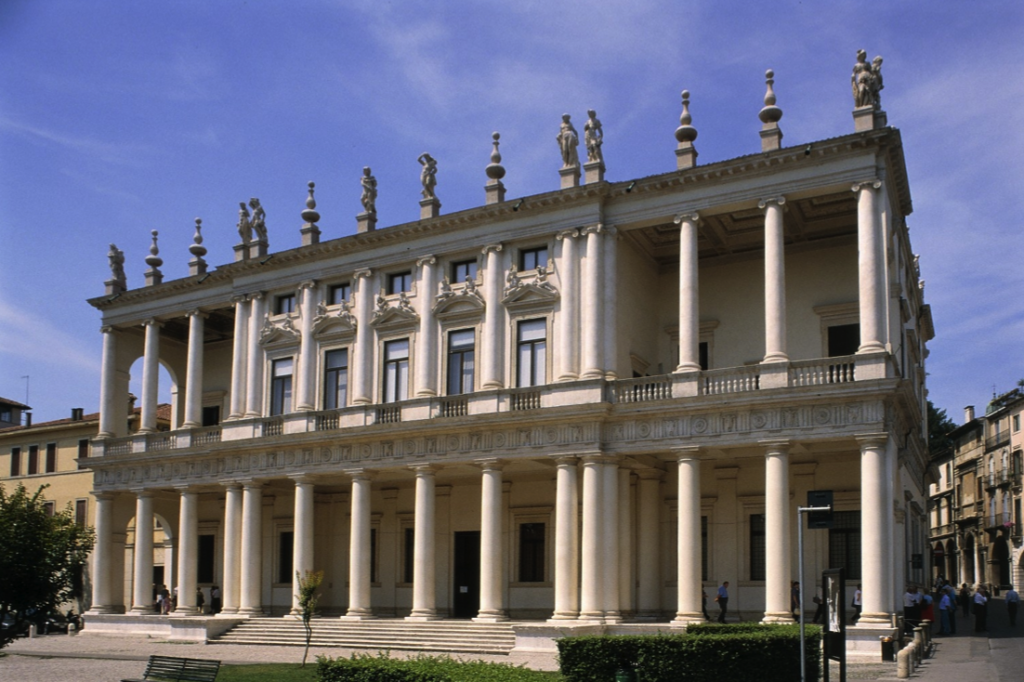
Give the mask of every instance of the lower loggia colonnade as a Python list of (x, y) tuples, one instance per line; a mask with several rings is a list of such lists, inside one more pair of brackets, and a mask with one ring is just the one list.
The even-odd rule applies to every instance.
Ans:
[[(329, 595), (320, 604), (350, 620), (400, 613), (415, 621), (447, 617), (455, 594), (447, 594), (448, 577), (438, 582), (438, 567), (451, 567), (447, 553), (452, 527), (438, 528), (438, 497), (465, 499), (469, 487), (480, 488), (475, 503), (479, 512), (479, 608), (475, 619), (487, 622), (526, 617), (614, 623), (626, 618), (661, 620), (674, 611), (674, 626), (702, 620), (702, 513), (719, 498), (717, 469), (752, 469), (750, 457), (725, 460), (697, 446), (659, 454), (657, 460), (675, 462), (677, 496), (675, 500), (675, 580), (664, 572), (666, 514), (672, 506), (664, 469), (597, 452), (529, 461), (544, 467), (524, 470), (520, 460), (483, 459), (459, 464), (425, 464), (401, 468), (347, 470), (331, 476), (296, 474), (278, 479), (225, 481), (218, 492), (209, 486), (133, 491), (135, 526), (130, 613), (152, 614), (154, 500), (168, 509), (177, 501), (176, 585), (179, 593), (176, 616), (196, 616), (197, 557), (200, 499), (208, 510), (214, 496), (220, 509), (222, 614), (242, 617), (281, 611), (282, 603), (266, 604), (268, 571), (274, 570), (273, 547), (267, 548), (265, 502), (292, 489), (292, 572), (328, 569)], [(897, 582), (892, 505), (896, 462), (895, 440), (880, 433), (858, 437), (859, 455), (839, 465), (818, 457), (811, 468), (844, 467), (845, 474), (860, 473), (855, 507), (861, 510), (863, 608), (862, 627), (889, 625)], [(766, 622), (789, 622), (790, 585), (795, 576), (796, 495), (793, 491), (792, 451), (799, 445), (788, 441), (764, 441), (757, 446), (763, 465), (765, 573), (762, 608), (744, 611), (761, 610)], [(510, 602), (511, 587), (529, 587), (509, 576), (515, 537), (510, 517), (518, 513), (542, 514), (554, 529), (553, 543), (544, 538), (551, 556), (543, 591)], [(98, 493), (91, 613), (116, 613), (125, 610), (115, 578), (115, 507), (126, 519), (129, 494)], [(414, 477), (412, 584), (407, 605), (393, 591), (383, 605), (373, 592), (387, 581), (373, 575), (384, 570), (384, 555), (399, 556), (374, 545), (396, 540), (406, 514), (397, 511), (400, 484), (408, 491), (408, 476)], [(348, 479), (346, 509), (330, 506), (334, 524), (346, 524), (345, 532), (317, 540), (317, 484), (334, 489), (341, 474)], [(509, 505), (508, 490), (519, 481), (548, 504), (519, 510)], [(708, 577), (711, 582), (731, 581), (735, 591), (741, 586), (740, 560)], [(291, 614), (297, 613), (297, 585), (276, 587), (291, 596)], [(437, 477), (458, 468), (462, 477), (438, 486)], [(389, 529), (376, 502), (393, 505)], [(739, 518), (721, 513), (738, 538)], [(269, 514), (276, 528), (284, 528), (279, 510)], [(336, 546), (347, 538), (347, 557)], [(468, 464), (477, 472), (467, 484)], [(316, 545), (329, 556), (316, 557)], [(403, 567), (391, 566), (392, 578)]]

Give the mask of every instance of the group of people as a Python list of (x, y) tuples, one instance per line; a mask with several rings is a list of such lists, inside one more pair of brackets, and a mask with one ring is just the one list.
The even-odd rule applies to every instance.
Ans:
[[(927, 593), (922, 594), (916, 585), (909, 586), (904, 596), (904, 622), (910, 632), (924, 620), (935, 622), (935, 605), (937, 601), (939, 635), (951, 635), (956, 634), (957, 611), (960, 610), (964, 619), (974, 615), (974, 632), (988, 632), (987, 624), (989, 593), (984, 585), (978, 584), (973, 592), (967, 583), (963, 583), (959, 590), (952, 584), (941, 578), (937, 581), (934, 597)], [(1010, 627), (1015, 627), (1020, 598), (1016, 590), (1011, 586), (1004, 595)]]
[[(178, 590), (177, 586), (171, 592), (164, 583), (154, 587), (155, 599), (155, 610), (162, 615), (167, 615), (176, 609), (178, 600)], [(218, 614), (222, 609), (221, 589), (216, 585), (212, 585), (210, 589), (210, 614)], [(201, 588), (197, 587), (196, 594), (196, 605), (200, 614), (207, 614), (205, 594)]]

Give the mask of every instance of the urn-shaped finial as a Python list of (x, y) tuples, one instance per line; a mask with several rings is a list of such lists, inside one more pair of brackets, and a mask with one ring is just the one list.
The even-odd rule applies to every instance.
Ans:
[(692, 117), (689, 111), (689, 104), (690, 94), (688, 90), (683, 90), (681, 94), (682, 100), (682, 112), (680, 118), (680, 126), (676, 129), (675, 136), (678, 142), (693, 142), (698, 136), (697, 130), (691, 125)]
[(764, 97), (764, 108), (760, 111), (759, 116), (760, 120), (764, 123), (777, 123), (782, 117), (783, 113), (781, 109), (776, 106), (776, 96), (773, 89), (774, 79), (774, 72), (771, 68), (766, 71), (766, 93)]
[(195, 220), (195, 226), (194, 243), (189, 248), (190, 253), (197, 258), (201, 258), (206, 255), (207, 251), (206, 247), (202, 246), (203, 240), (201, 233), (201, 229), (202, 219), (197, 217)]
[(490, 156), (491, 163), (487, 165), (485, 170), (487, 177), (493, 180), (499, 180), (503, 178), (505, 174), (505, 170), (501, 163), (502, 158), (499, 149), (499, 143), (500, 135), (497, 131), (492, 134), (493, 144), (493, 149)]
[(306, 209), (301, 212), (301, 217), (310, 225), (315, 224), (320, 218), (320, 214), (315, 210), (316, 204), (314, 197), (315, 183), (311, 181), (308, 184), (308, 196), (306, 200)]
[(152, 244), (149, 250), (151, 255), (147, 257), (145, 259), (146, 264), (154, 268), (158, 268), (163, 264), (163, 260), (159, 257), (158, 238), (158, 231), (154, 229), (151, 231), (152, 239)]

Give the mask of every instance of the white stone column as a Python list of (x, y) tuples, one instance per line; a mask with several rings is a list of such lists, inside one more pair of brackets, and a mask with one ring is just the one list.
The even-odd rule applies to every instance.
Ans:
[(858, 437), (861, 450), (861, 512), (863, 611), (858, 624), (869, 625), (887, 625), (891, 623), (893, 586), (892, 571), (892, 497), (889, 479), (889, 465), (886, 446), (887, 434), (880, 433)]
[(136, 503), (135, 526), (133, 588), (132, 614), (154, 614), (153, 575), (153, 499), (149, 491), (139, 491), (137, 495)]
[(558, 358), (559, 366), (558, 381), (573, 381), (579, 378), (578, 350), (579, 346), (579, 318), (578, 309), (579, 287), (579, 258), (576, 240), (579, 234), (578, 229), (560, 231), (555, 238), (561, 242), (561, 251), (559, 279), (560, 283), (560, 293), (558, 323)]
[(617, 471), (617, 489), (618, 505), (617, 522), (615, 532), (618, 545), (618, 589), (619, 595), (618, 610), (623, 617), (634, 612), (633, 591), (634, 576), (633, 571), (633, 560), (634, 554), (632, 546), (633, 528), (631, 493), (631, 470), (620, 467)]
[(617, 301), (620, 294), (617, 282), (617, 246), (618, 242), (617, 229), (610, 225), (604, 225), (603, 230), (606, 234), (604, 241), (603, 290), (603, 338), (604, 342), (603, 353), (604, 378), (612, 382), (618, 378), (617, 366), (619, 321), (617, 315)]
[(480, 583), (480, 606), (478, 616), (473, 620), (485, 622), (503, 621), (508, 619), (503, 592), (503, 586), (505, 559), (502, 541), (502, 468), (499, 460), (487, 460), (480, 463), (482, 468), (481, 493), (481, 531), (480, 552), (481, 560)]
[(204, 321), (207, 315), (198, 310), (191, 310), (187, 313), (189, 321), (189, 330), (187, 356), (185, 408), (185, 418), (183, 428), (196, 428), (202, 426), (203, 378), (204, 343)]
[(602, 540), (601, 545), (603, 568), (602, 574), (603, 590), (602, 598), (605, 622), (613, 623), (622, 620), (619, 608), (620, 602), (619, 565), (620, 560), (618, 531), (619, 523), (619, 507), (621, 503), (619, 495), (618, 462), (613, 460), (604, 462), (602, 476), (603, 489), (602, 522)]
[(254, 482), (246, 482), (243, 489), (241, 548), (241, 569), (239, 615), (248, 616), (262, 615), (261, 597), (262, 565), (262, 486)]
[(675, 372), (699, 371), (701, 369), (699, 351), (699, 300), (698, 253), (697, 242), (698, 236), (699, 214), (692, 213), (677, 216), (675, 220), (680, 227), (679, 292), (679, 363)]
[(247, 403), (245, 417), (250, 418), (255, 418), (263, 416), (263, 395), (264, 353), (259, 341), (260, 335), (265, 319), (265, 306), (266, 300), (263, 292), (256, 292), (249, 295), (250, 313), (249, 317), (247, 362), (248, 366), (247, 375)]
[(360, 620), (373, 618), (371, 604), (372, 557), (371, 530), (372, 517), (371, 510), (371, 478), (367, 472), (359, 470), (352, 472), (350, 531), (349, 574), (349, 603), (345, 619)]
[(581, 379), (604, 378), (604, 301), (602, 293), (604, 284), (604, 270), (603, 227), (598, 224), (584, 228), (581, 232), (586, 238), (586, 255), (583, 261), (582, 275), (581, 336), (582, 343), (581, 372)]
[(141, 414), (139, 433), (151, 433), (156, 431), (156, 413), (158, 401), (160, 329), (163, 325), (154, 319), (144, 321), (145, 334), (143, 366)]
[(605, 586), (602, 563), (605, 559), (601, 543), (604, 527), (603, 504), (604, 480), (604, 467), (603, 460), (597, 457), (589, 456), (584, 458), (583, 485), (583, 502), (581, 576), (581, 603), (580, 620), (604, 620), (604, 601), (602, 592)]
[(248, 349), (249, 304), (245, 296), (232, 297), (235, 307), (234, 330), (232, 356), (231, 393), (228, 421), (243, 418), (246, 411), (247, 376), (246, 376)]
[(885, 351), (886, 337), (885, 307), (887, 292), (885, 277), (885, 239), (883, 233), (879, 197), (881, 181), (873, 180), (855, 184), (852, 188), (857, 195), (858, 205), (858, 269), (860, 324), (861, 343), (857, 353), (871, 353)]
[(373, 345), (373, 329), (370, 324), (372, 316), (373, 299), (371, 270), (365, 269), (354, 272), (355, 290), (353, 294), (355, 301), (355, 311), (357, 323), (356, 341), (352, 350), (352, 362), (350, 366), (352, 375), (352, 404), (361, 405), (373, 403), (372, 391), (374, 350)]
[(198, 559), (198, 496), (195, 491), (185, 488), (180, 490), (179, 513), (179, 531), (177, 560), (178, 586), (178, 598), (174, 613), (175, 616), (193, 616), (199, 613), (196, 600)]
[(765, 512), (766, 578), (765, 583), (766, 605), (764, 622), (792, 622), (790, 607), (791, 575), (791, 538), (789, 480), (789, 442), (766, 442), (765, 477)]
[(112, 494), (92, 492), (95, 502), (95, 544), (92, 556), (92, 605), (87, 614), (94, 615), (114, 613), (112, 584), (113, 558), (112, 538), (113, 534), (113, 514), (114, 498)]
[(685, 626), (689, 622), (703, 622), (702, 599), (701, 550), (700, 457), (698, 448), (685, 448), (678, 451), (678, 509), (677, 540), (677, 578), (678, 600), (677, 613), (672, 625)]
[(103, 438), (115, 437), (118, 431), (117, 426), (117, 419), (123, 420), (125, 416), (125, 406), (118, 407), (116, 403), (116, 376), (117, 338), (115, 329), (110, 326), (102, 326), (101, 330), (103, 337), (103, 346), (101, 372), (100, 421), (98, 437)]
[(222, 595), (222, 614), (228, 615), (237, 613), (239, 607), (240, 587), (241, 531), (242, 521), (242, 487), (236, 484), (229, 484), (226, 489), (225, 507), (223, 580)]
[(435, 525), (435, 469), (430, 465), (416, 467), (414, 539), (413, 592), (412, 610), (408, 620), (433, 620), (438, 618), (436, 606)]
[(416, 340), (415, 395), (419, 397), (428, 397), (437, 395), (437, 347), (439, 330), (436, 324), (433, 309), (436, 290), (436, 259), (432, 254), (418, 259), (417, 264), (420, 269), (420, 287), (416, 295), (420, 302), (418, 307), (420, 319), (419, 332)]
[(761, 200), (758, 205), (765, 214), (765, 259), (764, 263), (765, 283), (765, 341), (766, 353), (763, 361), (767, 363), (776, 362), (788, 362), (786, 312), (786, 289), (784, 251), (783, 207), (786, 199), (780, 196)]
[(310, 479), (301, 476), (294, 477), (295, 489), (293, 531), (293, 553), (292, 600), (291, 615), (301, 615), (301, 608), (299, 604), (299, 576), (305, 576), (306, 572), (313, 570), (314, 562), (314, 483)]
[(503, 370), (503, 333), (504, 309), (502, 303), (503, 270), (501, 264), (502, 244), (493, 244), (484, 247), (482, 252), (486, 259), (484, 278), (484, 289), (485, 309), (481, 343), (481, 355), (482, 389), (494, 389), (504, 387)]
[(661, 600), (660, 545), (660, 511), (662, 503), (661, 488), (662, 471), (655, 469), (643, 469), (638, 472), (639, 477), (638, 492), (639, 522), (637, 528), (638, 579), (637, 592), (637, 617), (649, 620), (657, 618), (662, 610)]
[(315, 281), (309, 280), (300, 283), (298, 289), (300, 297), (300, 343), (298, 357), (298, 384), (296, 394), (297, 398), (295, 406), (295, 411), (312, 411), (316, 409), (316, 395), (317, 379), (316, 375), (317, 361), (317, 344), (314, 338), (312, 329), (317, 307), (318, 292)]
[(554, 612), (551, 620), (565, 620), (576, 619), (579, 615), (579, 527), (578, 523), (579, 503), (577, 461), (574, 457), (557, 458), (556, 491), (555, 539)]

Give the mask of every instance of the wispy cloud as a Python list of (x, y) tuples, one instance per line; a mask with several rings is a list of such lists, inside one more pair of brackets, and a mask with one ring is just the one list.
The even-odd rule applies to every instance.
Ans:
[(48, 143), (105, 162), (124, 166), (143, 167), (147, 165), (145, 158), (154, 151), (150, 146), (133, 143), (124, 143), (110, 142), (91, 137), (70, 135), (62, 132), (22, 123), (9, 118), (0, 116), (0, 130), (25, 136), (37, 142)]
[(0, 319), (4, 320), (0, 328), (0, 357), (5, 357), (4, 366), (14, 366), (22, 362), (40, 362), (98, 372), (101, 366), (92, 348), (85, 347), (80, 340), (63, 330), (60, 325), (18, 307), (0, 297)]

